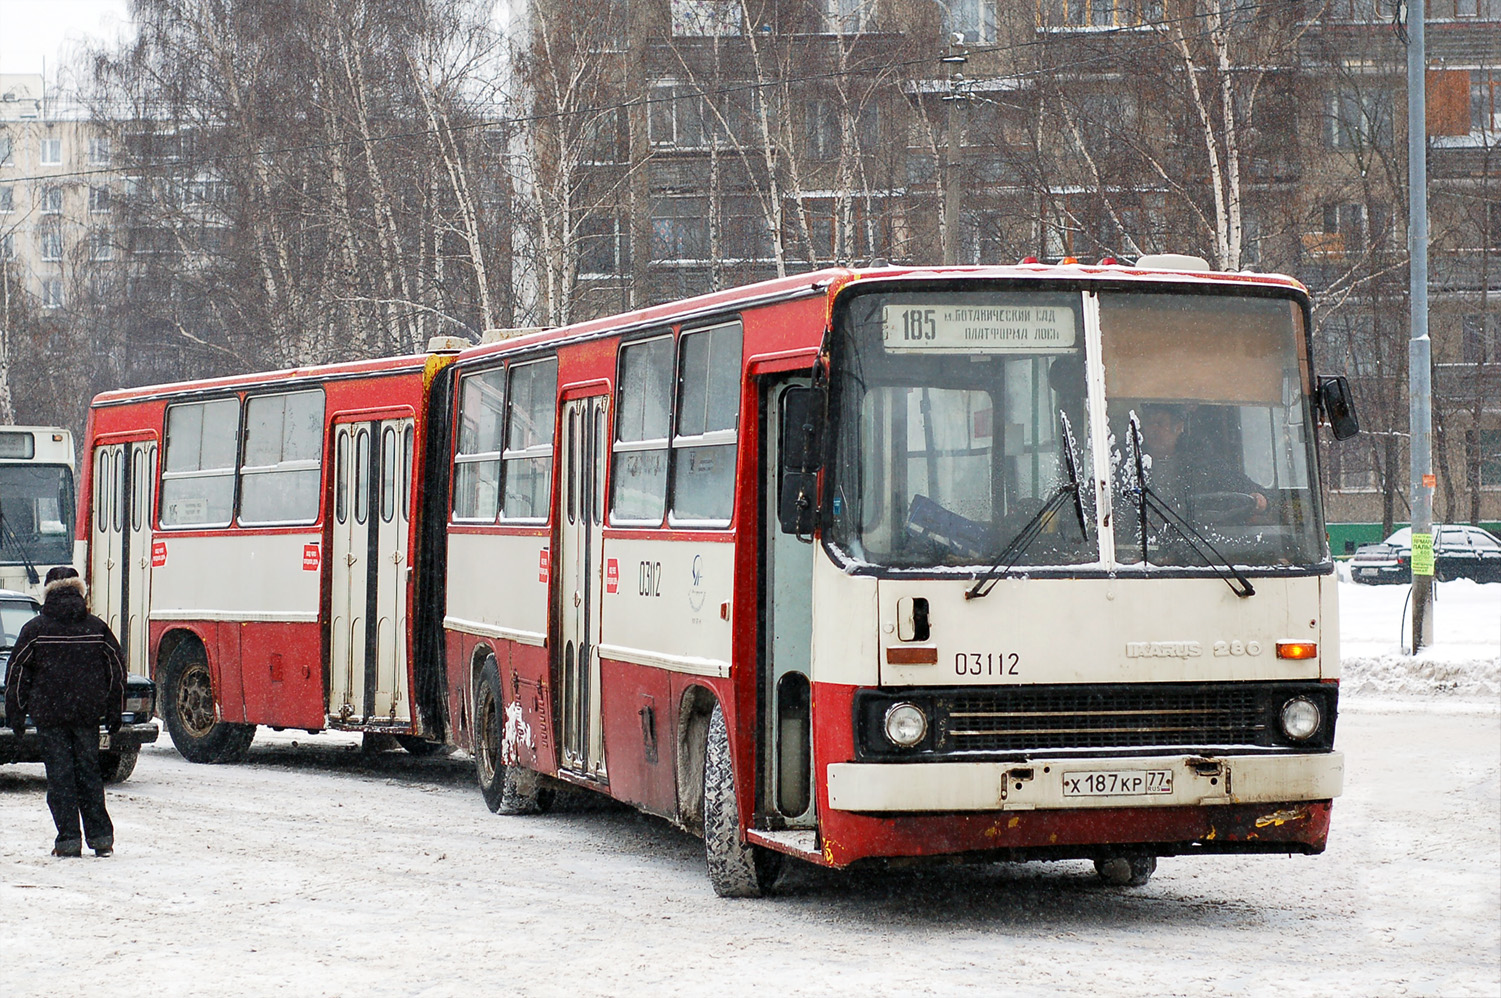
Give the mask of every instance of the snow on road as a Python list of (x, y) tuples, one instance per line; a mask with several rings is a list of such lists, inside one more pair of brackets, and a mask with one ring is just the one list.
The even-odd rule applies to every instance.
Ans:
[[(1391, 668), (1385, 690), (1358, 666), (1349, 671), (1375, 695), (1346, 696), (1336, 743), (1347, 756), (1346, 794), (1336, 803), (1329, 849), (1320, 857), (1185, 857), (1164, 859), (1148, 886), (1130, 891), (1101, 886), (1087, 863), (930, 867), (846, 873), (795, 865), (778, 896), (757, 902), (715, 899), (703, 872), (702, 843), (660, 821), (589, 797), (539, 817), (503, 818), (486, 811), (466, 759), (363, 753), (349, 736), (261, 733), (244, 765), (196, 767), (180, 759), (166, 740), (146, 750), (132, 780), (110, 792), (119, 846), (113, 859), (54, 860), (40, 765), (0, 766), (0, 994), (7, 996), (172, 996), (747, 995), (1497, 995), (1501, 990), (1501, 720), (1494, 695), (1468, 696)], [(1346, 648), (1380, 647), (1391, 589), (1342, 586)], [(1441, 647), (1446, 619), (1490, 614), (1501, 585), (1452, 590), (1439, 602)], [(1478, 653), (1441, 652), (1471, 676), (1483, 676), (1488, 649), (1484, 619), (1473, 625)]]
[(1435, 644), (1414, 657), (1404, 650), (1411, 644), (1411, 610), (1406, 601), (1411, 587), (1403, 585), (1372, 586), (1342, 581), (1340, 587), (1342, 695), (1449, 694), (1495, 700), (1501, 693), (1501, 584), (1459, 580), (1435, 585), (1436, 598), (1434, 602)]

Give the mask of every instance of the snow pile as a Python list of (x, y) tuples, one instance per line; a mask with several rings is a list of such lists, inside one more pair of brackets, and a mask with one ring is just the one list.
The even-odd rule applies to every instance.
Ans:
[(1480, 584), (1466, 580), (1435, 584), (1435, 643), (1415, 657), (1409, 653), (1411, 626), (1410, 587), (1403, 585), (1372, 586), (1350, 583), (1342, 573), (1340, 587), (1342, 693), (1361, 695), (1452, 695), (1493, 700), (1501, 693), (1501, 584)]

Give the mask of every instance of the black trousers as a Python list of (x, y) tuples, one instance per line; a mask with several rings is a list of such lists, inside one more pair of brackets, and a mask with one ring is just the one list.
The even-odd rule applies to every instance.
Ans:
[[(99, 760), (99, 728), (97, 724), (62, 726), (37, 726), (43, 745), (43, 756), (48, 782), (47, 800), (57, 831), (55, 845), (59, 848), (79, 848), (85, 839), (91, 849), (113, 848), (113, 827), (105, 805), (104, 789)], [(80, 837), (80, 815), (84, 833)]]

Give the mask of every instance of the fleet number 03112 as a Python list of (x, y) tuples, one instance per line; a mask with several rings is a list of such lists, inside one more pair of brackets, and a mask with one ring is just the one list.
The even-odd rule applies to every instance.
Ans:
[(955, 655), (955, 673), (960, 676), (1015, 676), (1019, 674), (1019, 654), (1014, 652), (1010, 653), (968, 653), (960, 652)]

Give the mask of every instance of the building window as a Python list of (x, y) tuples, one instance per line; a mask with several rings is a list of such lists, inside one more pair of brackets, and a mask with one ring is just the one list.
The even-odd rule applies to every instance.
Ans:
[(113, 259), (113, 244), (108, 231), (97, 231), (90, 234), (90, 259), (97, 261), (107, 261)]
[(661, 197), (653, 200), (651, 210), (652, 231), (651, 242), (652, 261), (698, 261), (708, 258), (709, 224), (707, 199), (700, 197)]
[(939, 0), (943, 15), (944, 31), (947, 37), (957, 34), (962, 35), (965, 44), (993, 44), (996, 39), (996, 13), (993, 0)]
[(1383, 10), (1383, 6), (1391, 6), (1377, 0), (1331, 0), (1324, 15), (1326, 20), (1361, 22), (1371, 22), (1385, 19), (1390, 16), (1388, 12)]
[(49, 185), (41, 188), (40, 199), (40, 209), (42, 214), (58, 214), (62, 213), (63, 197), (63, 191), (60, 185)]
[(88, 210), (92, 213), (104, 213), (110, 211), (111, 205), (111, 193), (110, 188), (103, 186), (90, 186), (89, 194)]
[(742, 34), (742, 6), (739, 0), (671, 0), (672, 35), (682, 37), (714, 37), (737, 36)]
[(14, 234), (9, 231), (0, 236), (0, 262), (8, 261), (15, 258), (14, 241)]
[(1466, 363), (1501, 363), (1501, 313), (1479, 313), (1462, 316), (1462, 357)]
[(1484, 133), (1501, 131), (1501, 71), (1493, 69), (1477, 69), (1470, 72), (1471, 85), (1470, 89), (1471, 131)]
[(1329, 441), (1329, 477), (1331, 490), (1341, 492), (1367, 492), (1376, 490), (1379, 486), (1379, 478), (1371, 438), (1357, 437), (1344, 441)]
[(53, 225), (49, 225), (38, 229), (38, 240), (42, 259), (48, 261), (58, 261), (62, 259), (62, 238), (60, 229)]
[(1329, 145), (1337, 149), (1357, 150), (1375, 146), (1389, 148), (1393, 141), (1393, 95), (1383, 88), (1373, 85), (1365, 90), (1345, 85), (1330, 96), (1327, 138)]
[(806, 156), (813, 160), (831, 160), (837, 156), (840, 148), (840, 127), (838, 111), (833, 101), (820, 99), (808, 101), (805, 126), (806, 136)]
[(619, 110), (611, 108), (600, 112), (585, 122), (582, 139), (582, 162), (590, 164), (613, 164), (625, 160), (626, 138), (622, 127), (624, 119)]
[(160, 492), (161, 526), (229, 526), (233, 507), (236, 459), (239, 447), (239, 399), (228, 399), (173, 405), (167, 409), (165, 451)]
[(1325, 317), (1321, 335), (1325, 346), (1324, 365), (1332, 372), (1345, 374), (1352, 377), (1370, 376), (1376, 373), (1376, 365), (1380, 355), (1374, 315), (1367, 313), (1343, 313)]
[(13, 139), (8, 135), (0, 134), (0, 167), (13, 165)]
[(855, 34), (864, 31), (872, 30), (876, 7), (875, 0), (823, 0), (824, 8), (824, 19), (828, 32), (835, 34)]
[(695, 149), (706, 147), (707, 139), (704, 99), (696, 88), (672, 84), (654, 85), (651, 92), (652, 103), (649, 118), (649, 138), (652, 146)]
[(553, 439), (556, 405), (557, 360), (550, 359), (511, 367), (507, 403), (506, 448), (502, 455), (503, 493), (501, 504), (501, 517), (508, 519), (545, 520), (549, 512)]
[(42, 138), (40, 161), (42, 165), (59, 165), (62, 161), (62, 140), (58, 138)]
[(1163, 0), (1038, 0), (1038, 24), (1044, 27), (1106, 27), (1131, 26), (1163, 20)]
[(1467, 433), (1468, 441), (1478, 452), (1474, 456), (1479, 468), (1479, 483), (1482, 488), (1501, 488), (1501, 430), (1487, 429)]
[(611, 521), (653, 526), (660, 525), (665, 511), (674, 354), (674, 339), (669, 334), (621, 347), (615, 442), (613, 446)]
[(90, 166), (109, 166), (111, 159), (111, 141), (109, 137), (91, 137), (88, 144)]
[(0, 186), (0, 213), (11, 213), (14, 209), (14, 187), (11, 185)]
[(455, 458), (453, 504), (454, 519), (494, 521), (499, 509), (499, 465), (503, 442), (503, 426), (505, 369), (498, 369), (466, 376), (461, 380), (458, 443)]
[(43, 280), (42, 284), (43, 290), (43, 309), (59, 309), (65, 304), (64, 287), (62, 278), (51, 277)]
[(629, 267), (627, 248), (628, 244), (626, 227), (616, 215), (589, 217), (580, 222), (577, 229), (578, 255), (578, 268), (581, 276), (592, 278), (619, 278)]

